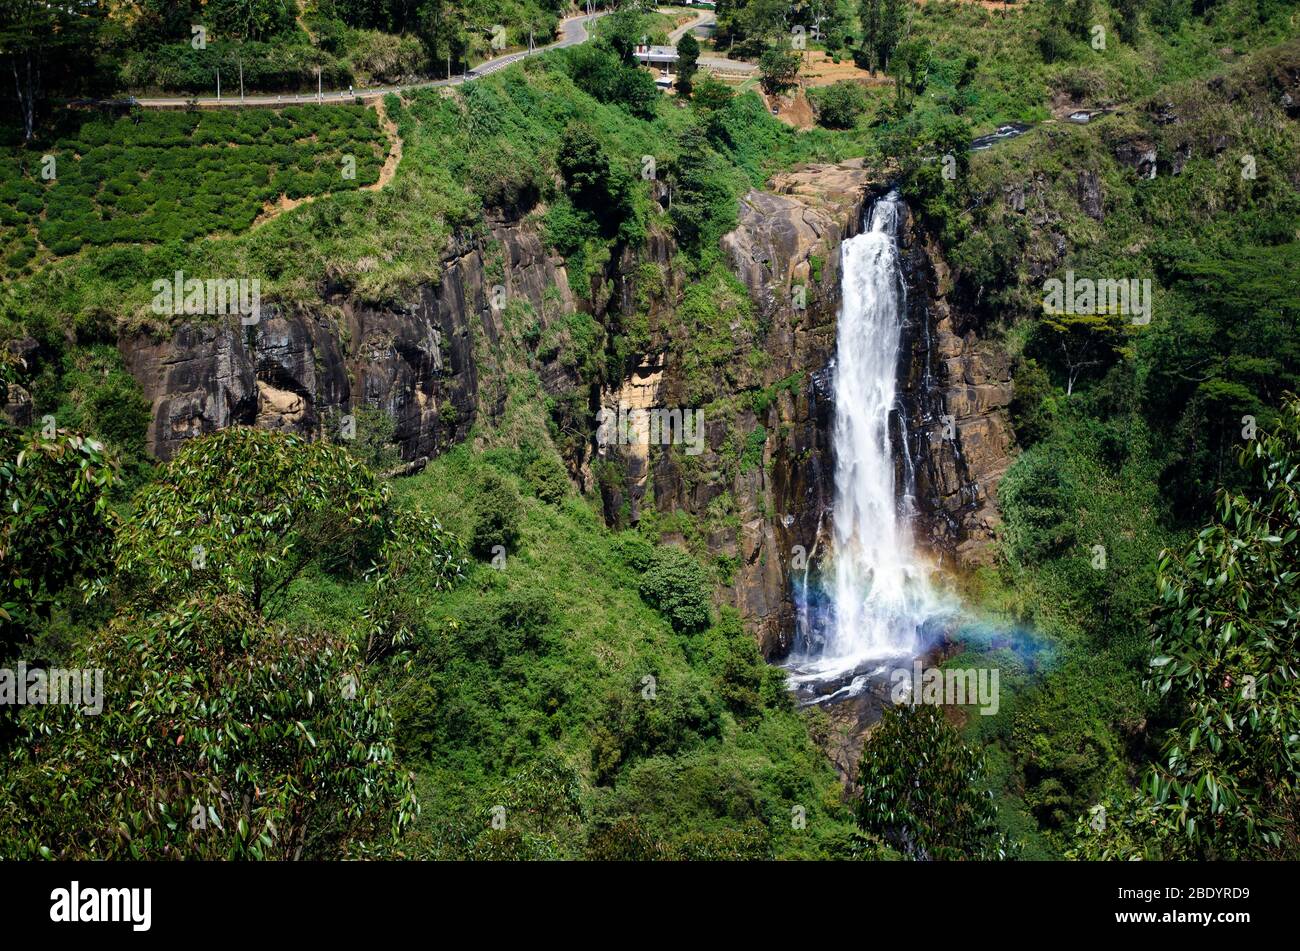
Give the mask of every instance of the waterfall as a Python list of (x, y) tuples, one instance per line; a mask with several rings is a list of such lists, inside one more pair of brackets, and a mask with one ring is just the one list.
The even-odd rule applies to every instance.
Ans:
[[(865, 232), (841, 244), (842, 301), (834, 367), (834, 501), (829, 572), (822, 572), (822, 608), (801, 625), (791, 666), (793, 682), (820, 681), (869, 669), (872, 661), (914, 654), (922, 647), (920, 633), (925, 622), (943, 609), (929, 582), (929, 566), (916, 554), (910, 529), (916, 503), (911, 455), (903, 435), (900, 444), (904, 485), (897, 491), (890, 416), (897, 412), (896, 391), (900, 345), (906, 309), (906, 293), (896, 240), (902, 202), (894, 191), (874, 203)], [(899, 418), (897, 432), (906, 432)]]

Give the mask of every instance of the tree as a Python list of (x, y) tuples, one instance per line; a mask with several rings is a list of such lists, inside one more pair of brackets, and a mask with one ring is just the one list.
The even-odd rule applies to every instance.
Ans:
[(138, 16), (132, 25), (132, 37), (141, 48), (154, 44), (189, 40), (191, 24), (195, 23), (199, 5), (195, 0), (188, 2), (177, 2), (173, 0), (138, 0), (136, 7)]
[(859, 7), (859, 17), (863, 32), (861, 45), (861, 49), (866, 59), (868, 67), (874, 76), (880, 65), (880, 50), (883, 32), (884, 0), (861, 0)]
[(597, 210), (607, 206), (611, 198), (610, 192), (611, 172), (610, 162), (602, 144), (587, 125), (572, 123), (565, 128), (557, 156), (557, 165), (575, 205), (591, 210)]
[(1001, 536), (1002, 549), (1011, 567), (1025, 568), (1059, 556), (1077, 543), (1079, 496), (1079, 487), (1067, 455), (1047, 444), (1031, 448), (1018, 458), (999, 487), (1000, 508), (1007, 518)]
[(114, 467), (98, 442), (60, 429), (49, 436), (39, 431), (27, 434), (0, 423), (0, 651), (25, 638), (48, 613), (61, 594), (77, 580), (93, 577), (105, 566), (111, 535), (108, 493), (114, 482)]
[(866, 98), (862, 88), (859, 84), (850, 80), (842, 80), (820, 90), (814, 101), (817, 113), (817, 122), (823, 126), (834, 129), (846, 129), (853, 128), (866, 108)]
[(917, 705), (888, 708), (863, 748), (857, 780), (862, 790), (856, 813), (860, 829), (878, 835), (908, 858), (922, 860), (1003, 859), (1013, 850), (996, 826), (996, 813), (982, 755), (962, 742), (958, 734), (936, 706)]
[(846, 33), (849, 28), (850, 7), (846, 0), (814, 0), (805, 6), (806, 14), (816, 35), (824, 47), (832, 56), (836, 56), (845, 45)]
[(928, 83), (929, 72), (931, 65), (931, 53), (928, 41), (923, 39), (903, 41), (895, 49), (888, 71), (895, 77), (896, 99), (900, 112), (905, 111), (916, 97), (923, 93)]
[(1046, 316), (1041, 325), (1052, 332), (1049, 351), (1060, 356), (1060, 363), (1066, 373), (1066, 397), (1072, 396), (1074, 387), (1085, 370), (1105, 365), (1124, 352), (1124, 316), (1116, 314), (1075, 314), (1061, 313)]
[(644, 32), (644, 15), (634, 7), (629, 5), (621, 8), (606, 16), (602, 38), (618, 56), (624, 66), (635, 66), (634, 52)]
[(1163, 552), (1157, 571), (1161, 601), (1153, 647), (1152, 685), (1182, 716), (1165, 741), (1162, 759), (1151, 773), (1149, 789), (1169, 821), (1201, 849), (1223, 857), (1256, 856), (1286, 839), (1293, 845), (1300, 817), (1295, 808), (1300, 787), (1300, 678), (1294, 663), (1300, 630), (1300, 494), (1293, 477), (1300, 464), (1300, 401), (1293, 398), (1284, 406), (1274, 433), (1259, 433), (1241, 451), (1240, 459), (1250, 476), (1245, 492), (1221, 494), (1215, 519), (1182, 554)]
[(960, 116), (971, 103), (971, 87), (975, 78), (979, 63), (979, 57), (975, 54), (969, 54), (965, 59), (956, 84), (956, 95), (953, 102), (953, 111)]
[(1300, 677), (1295, 664), (1300, 628), (1300, 497), (1294, 474), (1300, 466), (1300, 400), (1290, 397), (1272, 433), (1258, 433), (1239, 452), (1248, 477), (1242, 492), (1221, 491), (1214, 519), (1183, 551), (1161, 553), (1157, 577), (1161, 602), (1154, 621), (1149, 687), (1163, 697), (1173, 724), (1166, 735), (1159, 761), (1149, 770), (1138, 793), (1111, 803), (1107, 823), (1099, 830), (1079, 821), (1080, 853), (1086, 857), (1188, 857), (1200, 859), (1295, 858), (1300, 819)]
[[(415, 26), (417, 34), (423, 42), (431, 59), (443, 62), (447, 77), (451, 77), (454, 63), (463, 60), (468, 48), (468, 40), (465, 23), (459, 11), (451, 0), (424, 0), (419, 9)], [(355, 26), (375, 26), (371, 22), (355, 23), (347, 21)], [(368, 16), (364, 20), (374, 19)]]
[(576, 85), (591, 96), (604, 103), (616, 103), (638, 118), (651, 119), (655, 116), (661, 95), (650, 73), (633, 65), (625, 65), (616, 53), (603, 44), (584, 44), (566, 52), (566, 68)]
[(729, 86), (715, 75), (706, 72), (698, 84), (694, 84), (692, 101), (695, 108), (704, 113), (712, 112), (726, 107), (733, 98), (734, 94)]
[(1092, 8), (1093, 0), (1068, 0), (1065, 8), (1066, 26), (1073, 39), (1086, 39), (1093, 22)]
[(677, 68), (677, 87), (681, 95), (689, 98), (692, 91), (692, 81), (697, 69), (697, 63), (700, 52), (700, 47), (698, 42), (692, 34), (688, 31), (677, 44), (678, 59)]
[(103, 15), (103, 5), (85, 0), (74, 0), (68, 3), (48, 3), (43, 0), (0, 0), (0, 61), (12, 76), (24, 129), (24, 141), (30, 142), (34, 135), (38, 105), (44, 98), (49, 85), (47, 72), (55, 72), (67, 77), (78, 78), (83, 71), (89, 73), (84, 64), (94, 47), (94, 38), (100, 27)]
[(1149, 7), (1149, 15), (1151, 23), (1163, 34), (1168, 35), (1177, 32), (1190, 13), (1190, 0), (1151, 0)]
[(1137, 38), (1140, 16), (1143, 0), (1115, 0), (1115, 8), (1119, 15), (1118, 31), (1121, 38), (1125, 43), (1133, 44)]
[(248, 40), (264, 40), (278, 35), (292, 28), (297, 11), (297, 4), (286, 0), (206, 0), (205, 13), (211, 18), (213, 27), (223, 37)]
[(240, 595), (198, 596), (159, 613), (122, 616), (96, 635), (76, 660), (81, 669), (103, 671), (102, 710), (92, 715), (71, 704), (27, 705), (19, 718), (20, 735), (0, 786), (0, 853), (16, 858), (93, 859), (322, 859), (371, 854), (375, 843), (398, 836), (417, 812), (410, 780), (394, 761), (392, 718), (362, 681), (360, 661), (348, 639), (309, 630), (287, 630), (271, 625)]
[[(446, 588), (460, 577), (462, 565), (456, 540), (433, 519), (394, 506), (389, 489), (345, 448), (281, 433), (236, 426), (187, 443), (150, 484), (136, 495), (132, 519), (124, 522), (113, 544), (114, 575), (100, 586), (124, 605), (138, 605), (143, 610), (172, 605), (192, 595), (238, 595), (257, 614), (271, 619), (283, 610), (293, 582), (313, 563), (326, 570), (361, 570), (373, 583), (414, 570), (427, 571), (432, 589)], [(407, 632), (394, 631), (389, 633), (399, 641)]]
[(623, 67), (619, 58), (612, 50), (600, 43), (587, 43), (564, 51), (566, 71), (579, 88), (599, 101), (607, 103), (616, 101), (619, 77)]
[(650, 121), (655, 118), (661, 95), (653, 77), (645, 70), (634, 67), (624, 67), (618, 72), (617, 100), (632, 116)]
[(801, 64), (800, 55), (784, 42), (765, 51), (760, 58), (758, 66), (760, 75), (760, 81), (764, 91), (770, 95), (775, 95), (783, 92), (795, 85)]
[[(734, 214), (735, 199), (728, 187), (722, 160), (711, 147), (703, 128), (696, 123), (684, 129), (678, 141), (678, 157), (672, 170), (674, 186), (670, 215), (680, 245), (697, 251), (707, 246), (712, 246), (726, 229), (729, 214)], [(696, 108), (702, 108), (711, 95), (702, 82), (696, 93)]]
[(660, 611), (678, 632), (693, 632), (707, 627), (711, 619), (708, 580), (698, 562), (688, 554), (676, 548), (660, 548), (655, 550), (639, 584), (639, 592), (646, 603)]
[(891, 57), (906, 33), (908, 10), (908, 0), (860, 0), (859, 14), (863, 29), (862, 48), (873, 74), (878, 70), (888, 70)]
[(471, 547), (475, 554), (487, 558), (494, 557), (498, 545), (507, 551), (515, 546), (519, 538), (522, 503), (517, 491), (505, 476), (492, 469), (484, 471), (474, 505)]

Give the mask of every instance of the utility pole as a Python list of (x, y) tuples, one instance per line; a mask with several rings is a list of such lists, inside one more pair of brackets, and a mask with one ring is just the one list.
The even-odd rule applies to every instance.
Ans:
[(239, 68), (240, 90), (240, 99), (242, 105), (245, 99), (244, 81), (242, 67), (242, 51), (239, 56)]
[(219, 67), (216, 71), (216, 79), (217, 99), (219, 102), (221, 98), (220, 77)]
[(317, 66), (318, 80), (318, 104), (322, 99), (321, 72), (321, 67)]

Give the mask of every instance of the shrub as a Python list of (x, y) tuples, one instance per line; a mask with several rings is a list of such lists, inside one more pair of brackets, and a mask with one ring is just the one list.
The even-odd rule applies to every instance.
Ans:
[(708, 579), (698, 562), (688, 554), (676, 548), (664, 547), (655, 550), (639, 584), (639, 593), (646, 603), (660, 611), (678, 632), (697, 631), (709, 625), (711, 617)]
[(817, 113), (817, 120), (820, 125), (833, 129), (849, 129), (854, 127), (866, 108), (866, 96), (861, 86), (857, 83), (843, 79), (817, 92), (812, 101)]
[(1046, 437), (1052, 431), (1053, 403), (1053, 390), (1047, 373), (1034, 359), (1024, 359), (1017, 367), (1014, 378), (1014, 397), (1010, 407), (1011, 419), (1016, 436), (1022, 447), (1028, 447)]
[(541, 453), (529, 463), (525, 470), (525, 479), (538, 498), (545, 502), (556, 504), (563, 500), (569, 489), (568, 475), (562, 463), (552, 452)]
[(692, 673), (671, 677), (661, 676), (656, 678), (654, 697), (646, 696), (644, 681), (629, 685), (625, 691), (612, 691), (606, 694), (592, 731), (591, 761), (596, 782), (603, 785), (612, 782), (620, 770), (632, 760), (638, 758), (675, 755), (720, 734), (722, 727), (722, 707), (716, 695), (699, 676)]
[(1007, 556), (1015, 564), (1023, 566), (1040, 562), (1068, 548), (1076, 539), (1077, 489), (1064, 454), (1045, 446), (1036, 446), (1025, 453), (1011, 468), (999, 487), (999, 499), (1006, 522), (1003, 538)]
[(496, 546), (502, 546), (507, 550), (512, 549), (519, 538), (522, 504), (517, 491), (506, 475), (488, 468), (481, 478), (474, 502), (471, 544), (472, 551), (481, 557), (491, 557)]

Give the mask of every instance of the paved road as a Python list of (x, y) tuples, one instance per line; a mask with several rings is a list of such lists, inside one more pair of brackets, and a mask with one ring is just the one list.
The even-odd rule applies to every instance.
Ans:
[(174, 108), (187, 106), (192, 102), (205, 107), (262, 107), (301, 103), (321, 103), (336, 104), (355, 101), (356, 98), (371, 99), (379, 98), (389, 93), (396, 93), (425, 88), (459, 85), (467, 80), (487, 75), (530, 56), (549, 50), (581, 44), (589, 38), (588, 24), (609, 11), (571, 17), (561, 21), (559, 39), (548, 45), (536, 47), (532, 53), (525, 50), (508, 54), (488, 60), (471, 70), (468, 75), (401, 85), (359, 88), (354, 90), (328, 90), (318, 95), (314, 93), (246, 96), (241, 100), (236, 89), (235, 94), (218, 97), (196, 97), (183, 96), (132, 98), (128, 102), (147, 108)]
[(716, 24), (716, 16), (714, 12), (706, 10), (699, 13), (694, 20), (675, 29), (668, 35), (669, 45), (675, 46), (687, 32), (696, 30), (698, 28)]

